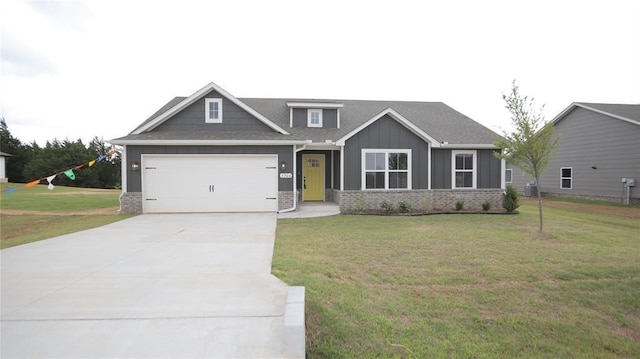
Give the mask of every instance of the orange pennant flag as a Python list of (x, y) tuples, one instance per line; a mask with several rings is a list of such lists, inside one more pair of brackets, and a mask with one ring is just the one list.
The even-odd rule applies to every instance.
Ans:
[(37, 180), (36, 180), (26, 184), (26, 185), (24, 186), (28, 188), (33, 187), (39, 184), (40, 180), (41, 179)]
[(97, 160), (93, 160), (89, 162), (88, 165), (89, 167), (93, 166), (96, 161)]

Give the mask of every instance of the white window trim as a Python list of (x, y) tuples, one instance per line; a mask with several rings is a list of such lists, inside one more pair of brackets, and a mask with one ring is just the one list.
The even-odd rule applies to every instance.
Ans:
[[(511, 169), (505, 169), (505, 183), (512, 184), (513, 182), (513, 170)], [(507, 181), (506, 178), (506, 174), (507, 170), (510, 174), (510, 177), (509, 175), (510, 181)]]
[[(206, 98), (205, 101), (205, 123), (222, 123), (223, 121), (223, 116), (222, 98)], [(209, 104), (211, 103), (217, 103), (218, 105), (218, 118), (214, 119), (210, 118), (209, 115)]]
[[(477, 189), (477, 150), (452, 150), (451, 159), (452, 166), (451, 168), (452, 172), (451, 177), (451, 189)], [(472, 180), (472, 187), (456, 187), (456, 154), (469, 154), (473, 155), (473, 161)]]
[[(321, 109), (308, 109), (307, 112), (307, 127), (323, 127), (323, 118), (322, 113), (323, 115), (323, 110)], [(319, 115), (319, 120), (318, 124), (312, 124), (311, 120), (312, 116), (312, 113), (318, 113)]]
[[(412, 190), (412, 149), (361, 149), (361, 190), (368, 191), (383, 190), (380, 188), (374, 188), (366, 189), (366, 153), (385, 153), (385, 186), (384, 190), (396, 190), (401, 191)], [(388, 162), (388, 157), (389, 153), (407, 153), (407, 188), (389, 188), (388, 173), (389, 175)], [(400, 171), (391, 171), (394, 172), (402, 172)], [(382, 171), (374, 171), (378, 173)]]
[[(572, 189), (573, 185), (573, 168), (571, 167), (561, 167), (560, 170), (560, 189)], [(563, 177), (563, 170), (566, 169), (570, 169), (571, 171), (571, 176), (569, 177)], [(570, 181), (570, 186), (568, 187), (563, 187), (563, 180), (566, 180), (564, 179), (569, 179)]]

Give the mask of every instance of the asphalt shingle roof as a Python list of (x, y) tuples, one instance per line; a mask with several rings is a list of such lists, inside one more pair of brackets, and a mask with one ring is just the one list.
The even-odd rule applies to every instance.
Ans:
[(616, 104), (596, 103), (592, 103), (578, 102), (577, 104), (592, 108), (601, 111), (617, 116), (636, 121), (640, 124), (640, 104)]
[[(482, 125), (441, 102), (371, 101), (361, 100), (307, 99), (237, 98), (274, 123), (287, 130), (292, 135), (284, 135), (277, 133), (248, 132), (236, 131), (229, 132), (209, 131), (150, 131), (139, 134), (130, 134), (115, 140), (305, 140), (316, 142), (335, 141), (346, 135), (386, 109), (391, 108), (438, 141), (453, 144), (492, 144), (498, 135)], [(286, 102), (315, 102), (344, 104), (340, 111), (340, 128), (289, 128), (289, 108)], [(137, 127), (139, 128), (146, 124), (185, 99), (185, 97), (175, 97)]]

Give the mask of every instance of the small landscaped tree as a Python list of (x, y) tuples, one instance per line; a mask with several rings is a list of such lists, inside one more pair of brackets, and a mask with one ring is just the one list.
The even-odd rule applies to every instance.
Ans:
[(540, 177), (546, 170), (550, 160), (557, 148), (559, 138), (554, 136), (554, 130), (553, 126), (545, 122), (542, 112), (544, 106), (537, 110), (533, 108), (533, 100), (521, 95), (515, 81), (513, 81), (511, 93), (503, 96), (505, 106), (511, 114), (511, 118), (514, 129), (511, 133), (504, 133), (504, 137), (495, 141), (495, 145), (503, 150), (495, 155), (520, 168), (526, 173), (534, 177), (538, 187), (537, 200), (539, 212), (539, 229), (543, 231), (543, 222)]

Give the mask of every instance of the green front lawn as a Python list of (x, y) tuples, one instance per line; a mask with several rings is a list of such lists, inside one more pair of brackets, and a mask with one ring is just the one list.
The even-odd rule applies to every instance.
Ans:
[(640, 216), (632, 218), (545, 208), (545, 236), (537, 233), (537, 207), (524, 203), (518, 215), (437, 215), (416, 217), (340, 216), (320, 218), (279, 220), (272, 272), (291, 285), (306, 286), (306, 307), (307, 353), (309, 358), (451, 358), (540, 357), (585, 358), (640, 357)]

